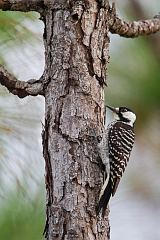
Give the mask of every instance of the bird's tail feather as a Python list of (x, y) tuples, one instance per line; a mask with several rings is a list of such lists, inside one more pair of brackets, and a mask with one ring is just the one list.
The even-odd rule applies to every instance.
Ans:
[(111, 187), (111, 179), (110, 177), (107, 185), (106, 188), (105, 188), (103, 193), (101, 194), (98, 205), (96, 211), (97, 215), (98, 215), (102, 208), (102, 217), (104, 217), (107, 206), (110, 199), (112, 190)]

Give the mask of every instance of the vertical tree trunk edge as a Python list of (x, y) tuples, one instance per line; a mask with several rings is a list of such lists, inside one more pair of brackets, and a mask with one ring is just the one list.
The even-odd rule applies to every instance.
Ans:
[(85, 240), (105, 240), (109, 239), (109, 233), (108, 210), (105, 219), (96, 216), (95, 210), (98, 200), (99, 191), (102, 184), (103, 178), (102, 171), (100, 167), (97, 145), (97, 136), (101, 136), (104, 126), (104, 82), (106, 82), (106, 64), (109, 58), (108, 52), (109, 42), (107, 22), (108, 15), (104, 7), (97, 4), (97, 1), (88, 1), (86, 5), (82, 5), (78, 2), (72, 5), (72, 12), (65, 7), (56, 9), (48, 9), (45, 16), (45, 40), (45, 55), (46, 63), (44, 75), (46, 85), (45, 92), (45, 129), (42, 134), (43, 138), (43, 152), (46, 164), (46, 178), (47, 202), (45, 236), (48, 240), (74, 239)]
[[(151, 19), (127, 22), (119, 18), (116, 11), (115, 2), (110, 8), (108, 0), (32, 0), (28, 1), (24, 0), (2, 0), (0, 3), (0, 9), (4, 11), (20, 11), (25, 12), (32, 11), (36, 11), (40, 13), (40, 19), (44, 20), (45, 65), (44, 73), (39, 80), (31, 79), (27, 82), (18, 80), (15, 76), (8, 72), (6, 68), (0, 64), (0, 83), (7, 88), (9, 92), (21, 98), (28, 96), (34, 96), (41, 95), (45, 97), (45, 126), (42, 133), (43, 153), (46, 165), (46, 175), (45, 179), (47, 192), (46, 225), (44, 230), (44, 234), (47, 240), (69, 240), (73, 239), (92, 240), (106, 240), (110, 239), (110, 230), (108, 218), (109, 210), (107, 211), (105, 220), (95, 216), (95, 207), (98, 201), (99, 192), (103, 181), (103, 172), (101, 166), (101, 161), (102, 155), (106, 152), (104, 147), (100, 157), (98, 152), (100, 145), (97, 150), (99, 136), (103, 136), (104, 126), (104, 86), (106, 83), (107, 66), (109, 58), (109, 39), (108, 32), (119, 35), (123, 37), (132, 38), (157, 33), (160, 29), (160, 14), (158, 14)], [(107, 139), (102, 137), (102, 140)]]

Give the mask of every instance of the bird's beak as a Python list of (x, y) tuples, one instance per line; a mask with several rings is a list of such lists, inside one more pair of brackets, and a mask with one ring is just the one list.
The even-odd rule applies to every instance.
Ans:
[(115, 108), (109, 106), (105, 106), (108, 108), (113, 112), (117, 114), (118, 114), (118, 110)]

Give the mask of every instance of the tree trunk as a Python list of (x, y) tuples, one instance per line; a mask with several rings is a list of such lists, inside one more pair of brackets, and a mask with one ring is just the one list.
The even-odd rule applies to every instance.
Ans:
[[(28, 1), (24, 0), (2, 0), (0, 3), (0, 8), (4, 10), (27, 11), (34, 10), (39, 12), (45, 25), (44, 35), (46, 64), (43, 76), (38, 80), (32, 79), (26, 82), (18, 80), (0, 64), (0, 83), (6, 87), (11, 93), (21, 98), (28, 96), (32, 96), (41, 95), (45, 96), (45, 127), (42, 134), (43, 140), (43, 152), (46, 164), (46, 181), (47, 197), (46, 224), (44, 232), (47, 240), (109, 240), (109, 232), (108, 211), (104, 219), (96, 216), (95, 209), (98, 202), (98, 197), (103, 179), (103, 173), (101, 167), (101, 157), (104, 158), (105, 150), (99, 156), (97, 144), (104, 129), (104, 85), (106, 81), (106, 67), (109, 57), (108, 51), (109, 47), (109, 41), (108, 32), (131, 38), (151, 34), (160, 31), (160, 15), (156, 15), (153, 19), (144, 20), (130, 23), (124, 21), (117, 16), (115, 5), (114, 3), (110, 8), (108, 0), (32, 0)], [(106, 139), (102, 138), (101, 144)]]
[(108, 6), (108, 1), (102, 2), (94, 0), (87, 0), (82, 3), (79, 1), (70, 1), (70, 5), (64, 1), (58, 1), (54, 4), (54, 8), (51, 7), (46, 10), (44, 18), (45, 26), (44, 38), (45, 42), (45, 53), (46, 63), (44, 75), (45, 79), (45, 129), (43, 132), (43, 138), (44, 156), (46, 164), (47, 209), (47, 218), (45, 230), (45, 235), (48, 240), (60, 240), (64, 239), (69, 240), (89, 240), (93, 239), (100, 240), (105, 240), (109, 239), (109, 233), (108, 212), (104, 220), (96, 217), (95, 208), (98, 202), (99, 191), (103, 180), (102, 172), (98, 158), (97, 141), (97, 137), (101, 135), (104, 127), (104, 93), (103, 86), (106, 79), (106, 62), (108, 58), (108, 47), (109, 43), (108, 32), (108, 15), (106, 9)]

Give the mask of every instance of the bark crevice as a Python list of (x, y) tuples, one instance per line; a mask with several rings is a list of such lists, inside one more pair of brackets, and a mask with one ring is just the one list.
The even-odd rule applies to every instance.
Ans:
[[(94, 72), (90, 74), (94, 70), (97, 60), (101, 66), (101, 60), (93, 50), (94, 42), (100, 37), (104, 38), (108, 41), (106, 37), (105, 22), (102, 31), (97, 28), (95, 33), (96, 24), (101, 21), (95, 21), (95, 16), (99, 17), (97, 5), (93, 6), (89, 3), (88, 8), (84, 9), (85, 5), (77, 13), (74, 9), (74, 14), (77, 14), (73, 20), (73, 11), (63, 10), (50, 10), (46, 15), (46, 37), (45, 41), (46, 49), (46, 63), (45, 72), (46, 76), (45, 80), (47, 84), (45, 89), (46, 109), (46, 118), (48, 118), (48, 113), (52, 113), (49, 125), (49, 145), (53, 148), (49, 148), (52, 172), (54, 176), (53, 189), (53, 201), (47, 214), (51, 213), (51, 208), (54, 213), (48, 215), (48, 235), (45, 237), (49, 240), (74, 239), (98, 239), (100, 240), (107, 239), (107, 233), (99, 231), (96, 225), (95, 205), (98, 200), (98, 191), (99, 187), (102, 183), (102, 176), (99, 172), (99, 163), (95, 164), (97, 160), (96, 145), (95, 137), (93, 136), (92, 129), (95, 128), (95, 132), (101, 132), (103, 125), (103, 116), (102, 111), (103, 95), (101, 89), (102, 87), (97, 80)], [(93, 17), (92, 32), (87, 25), (88, 17)], [(58, 211), (57, 223), (55, 225), (55, 211)], [(94, 233), (91, 225), (94, 221)], [(102, 221), (102, 225), (107, 226), (106, 222)], [(94, 116), (96, 111), (99, 117)], [(99, 54), (102, 56), (102, 48)], [(97, 50), (100, 45), (96, 45)], [(53, 25), (48, 27), (49, 23)], [(96, 34), (93, 37), (92, 33)]]
[(155, 32), (160, 29), (160, 17), (156, 16), (154, 19), (130, 23), (123, 21), (117, 17), (116, 10), (114, 5), (110, 8), (108, 0), (82, 0), (78, 1), (54, 0), (36, 0), (32, 1), (20, 0), (0, 0), (0, 8), (4, 10), (15, 10), (26, 11), (35, 10), (41, 12), (41, 18), (44, 22), (45, 27), (44, 31), (45, 57), (45, 69), (41, 81), (30, 81), (26, 83), (18, 80), (8, 73), (1, 66), (0, 71), (0, 82), (12, 93), (22, 97), (30, 95), (34, 96), (40, 94), (45, 95), (45, 128), (42, 133), (43, 154), (45, 159), (46, 176), (45, 177), (47, 194), (46, 213), (47, 218), (44, 233), (47, 240), (110, 240), (110, 230), (108, 218), (109, 210), (107, 211), (104, 219), (96, 215), (95, 207), (98, 201), (99, 190), (102, 185), (103, 179), (103, 170), (100, 165), (100, 157), (98, 153), (96, 136), (102, 134), (104, 126), (104, 94), (103, 87), (107, 82), (107, 78), (106, 73), (109, 60), (109, 31), (125, 37), (134, 37)]
[(46, 212), (46, 221), (44, 230), (43, 234), (45, 237), (46, 239), (48, 236), (49, 220), (50, 212), (50, 207), (52, 206), (53, 200), (53, 177), (51, 164), (51, 160), (49, 150), (48, 141), (49, 125), (50, 117), (46, 119), (45, 120), (45, 124), (44, 128), (42, 132), (42, 139), (43, 151), (43, 155), (45, 159), (45, 174), (46, 172), (45, 179), (46, 189), (47, 195)]

